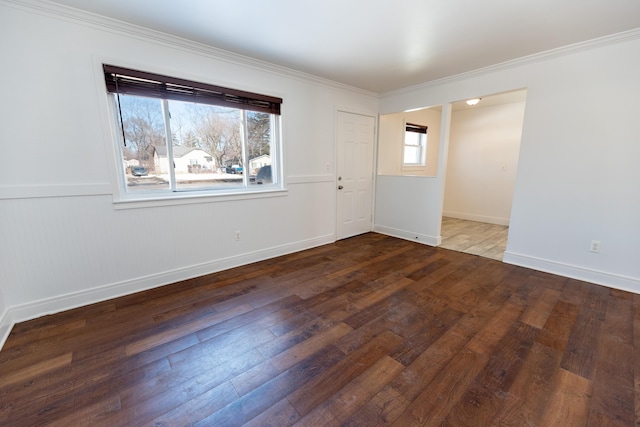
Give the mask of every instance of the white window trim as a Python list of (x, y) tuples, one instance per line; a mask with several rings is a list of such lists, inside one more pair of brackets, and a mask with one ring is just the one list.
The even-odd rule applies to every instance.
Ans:
[[(133, 64), (129, 61), (94, 56), (93, 60), (98, 94), (105, 101), (100, 103), (101, 117), (104, 133), (104, 141), (109, 164), (108, 168), (112, 185), (113, 206), (115, 210), (206, 203), (211, 203), (286, 196), (288, 191), (284, 173), (284, 157), (282, 151), (282, 130), (286, 105), (281, 105), (282, 113), (275, 121), (276, 125), (274, 131), (278, 141), (273, 147), (276, 151), (271, 157), (277, 159), (279, 166), (277, 170), (277, 184), (261, 186), (257, 188), (230, 189), (226, 190), (216, 189), (208, 189), (172, 192), (168, 191), (148, 192), (144, 194), (127, 192), (126, 187), (126, 178), (121, 158), (121, 141), (113, 96), (106, 92), (104, 86), (104, 76), (102, 67), (104, 63), (117, 63), (132, 69), (144, 69), (154, 73), (183, 77), (174, 70), (164, 70), (142, 64)], [(187, 79), (206, 82), (207, 79), (187, 75)], [(241, 85), (226, 84), (244, 90)], [(250, 91), (259, 92), (254, 89), (246, 89)]]
[(401, 148), (400, 157), (401, 171), (416, 172), (425, 171), (427, 168), (427, 146), (428, 142), (425, 136), (425, 142), (422, 148), (422, 156), (424, 160), (424, 164), (406, 164), (404, 161), (405, 149), (406, 145), (405, 143), (406, 131), (407, 123), (411, 123), (405, 120), (403, 122)]
[(218, 202), (277, 197), (286, 196), (289, 191), (285, 188), (273, 188), (275, 189), (255, 190), (256, 191), (247, 190), (240, 192), (231, 192), (231, 190), (217, 191), (214, 193), (207, 190), (171, 193), (164, 195), (154, 194), (134, 195), (138, 197), (131, 197), (114, 199), (114, 209), (118, 210), (127, 209), (135, 209), (147, 207), (155, 207)]

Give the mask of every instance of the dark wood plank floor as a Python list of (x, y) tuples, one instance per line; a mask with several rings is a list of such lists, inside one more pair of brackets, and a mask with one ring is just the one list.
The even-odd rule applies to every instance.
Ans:
[(640, 418), (640, 359), (640, 296), (509, 265), (496, 261), (371, 233), (313, 249), (15, 325), (0, 355), (0, 426), (235, 426), (378, 426), (448, 425), (489, 426), (633, 426)]

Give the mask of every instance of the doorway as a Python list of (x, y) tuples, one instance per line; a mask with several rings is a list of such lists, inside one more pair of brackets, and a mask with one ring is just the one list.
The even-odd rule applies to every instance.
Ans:
[(506, 248), (508, 233), (508, 226), (448, 217), (443, 217), (441, 226), (442, 242), (440, 247), (460, 252), (463, 252), (501, 261)]
[(337, 177), (337, 201), (336, 205), (337, 233), (337, 239), (342, 239), (372, 231), (373, 172), (375, 133), (375, 117), (338, 111), (337, 120), (337, 165), (336, 169)]
[(441, 247), (501, 260), (506, 246), (522, 131), (527, 90), (518, 90), (510, 92), (482, 97), (476, 105), (469, 105), (464, 101), (453, 103), (452, 108), (441, 230), (442, 243)]

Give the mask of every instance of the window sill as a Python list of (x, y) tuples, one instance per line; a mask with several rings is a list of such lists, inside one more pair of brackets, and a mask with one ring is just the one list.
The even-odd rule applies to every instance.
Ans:
[(426, 166), (422, 165), (414, 165), (416, 166), (408, 165), (404, 165), (401, 167), (401, 171), (408, 172), (419, 172), (424, 171), (426, 170)]
[(211, 203), (240, 200), (266, 198), (286, 196), (287, 189), (275, 187), (272, 189), (237, 192), (216, 192), (208, 191), (196, 192), (192, 191), (186, 192), (147, 194), (143, 195), (139, 194), (127, 194), (126, 196), (114, 199), (113, 205), (115, 210), (170, 206), (204, 203)]

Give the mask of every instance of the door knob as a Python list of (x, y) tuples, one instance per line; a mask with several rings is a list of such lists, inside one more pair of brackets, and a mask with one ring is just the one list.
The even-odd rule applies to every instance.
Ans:
[(341, 186), (340, 184), (338, 187), (339, 190), (342, 190), (343, 188), (342, 184)]

